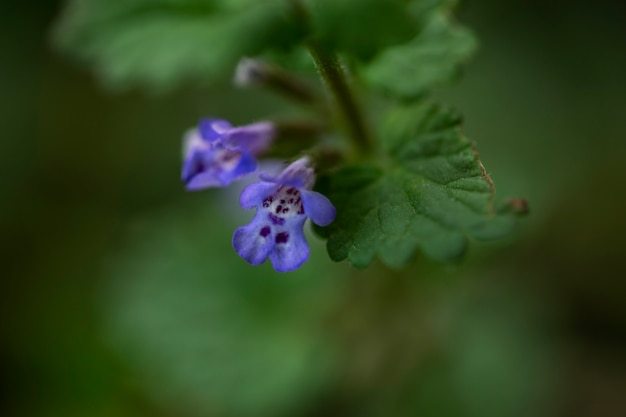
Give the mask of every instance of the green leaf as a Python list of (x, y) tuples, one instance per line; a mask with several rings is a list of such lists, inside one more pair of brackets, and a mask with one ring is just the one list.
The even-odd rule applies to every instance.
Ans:
[(184, 80), (196, 80), (205, 81), (228, 74), (241, 56), (257, 53), (268, 47), (289, 45), (300, 37), (302, 30), (296, 27), (288, 12), (286, 3), (281, 1), (252, 2), (248, 0), (229, 1), (203, 0), (143, 0), (130, 2), (119, 0), (100, 0), (82, 1), (74, 0), (69, 3), (55, 29), (55, 42), (61, 49), (94, 67), (105, 82), (112, 86), (124, 86), (136, 83), (159, 89), (168, 88)]
[(337, 262), (347, 258), (356, 267), (367, 267), (377, 255), (389, 266), (400, 267), (408, 262), (418, 248), (431, 258), (441, 261), (456, 261), (466, 252), (468, 235), (481, 239), (495, 239), (509, 232), (514, 223), (514, 214), (507, 205), (496, 211), (492, 203), (494, 195), (493, 185), (471, 144), (461, 133), (459, 114), (432, 104), (421, 104), (416, 106), (396, 108), (387, 116), (379, 135), (390, 159), (383, 167), (371, 163), (351, 166), (320, 178), (317, 185), (318, 190), (328, 196), (337, 207), (337, 219), (328, 227), (315, 229), (328, 240), (327, 247), (330, 257)]
[(470, 31), (454, 23), (441, 12), (433, 15), (428, 24), (420, 34), (409, 43), (390, 48), (379, 55), (364, 71), (364, 77), (372, 86), (392, 96), (405, 100), (417, 99), (433, 87), (439, 86), (456, 78), (462, 65), (476, 49), (477, 43)]
[(362, 59), (370, 59), (381, 50), (389, 46), (407, 41), (415, 35), (419, 28), (415, 18), (408, 12), (406, 0), (308, 0), (308, 5), (311, 12), (314, 37), (323, 45), (333, 50), (345, 52)]

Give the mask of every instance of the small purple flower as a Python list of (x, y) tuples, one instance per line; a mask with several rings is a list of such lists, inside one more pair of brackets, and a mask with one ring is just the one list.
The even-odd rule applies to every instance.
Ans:
[(220, 187), (228, 185), (233, 181), (255, 171), (257, 167), (256, 157), (270, 146), (275, 134), (274, 125), (270, 122), (262, 122), (239, 127), (232, 127), (230, 123), (224, 120), (214, 119), (203, 119), (198, 127), (187, 132), (184, 139), (184, 162), (182, 172), (182, 180), (186, 185), (186, 190), (198, 190), (211, 187)]
[(295, 270), (309, 259), (309, 247), (304, 235), (303, 226), (308, 216), (316, 225), (325, 226), (331, 223), (335, 218), (336, 211), (330, 200), (321, 194), (311, 190), (315, 180), (308, 156), (291, 163), (277, 178), (261, 174), (262, 182), (251, 184), (243, 190), (239, 202), (244, 209), (257, 208), (256, 216), (248, 225), (238, 228), (233, 235), (233, 246), (236, 252), (250, 264), (259, 265), (269, 257), (274, 269), (280, 273)]

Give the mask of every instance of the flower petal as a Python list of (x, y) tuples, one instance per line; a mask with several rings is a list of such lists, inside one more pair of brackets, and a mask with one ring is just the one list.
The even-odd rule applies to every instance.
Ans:
[(226, 149), (220, 146), (218, 146), (210, 150), (193, 152), (185, 161), (182, 172), (182, 180), (187, 183), (187, 190), (198, 190), (202, 188), (226, 186), (235, 180), (256, 170), (257, 163), (254, 157), (248, 151), (235, 151)]
[(188, 157), (192, 153), (196, 151), (208, 149), (210, 145), (201, 137), (198, 128), (192, 128), (185, 132), (183, 139), (183, 146), (182, 148), (183, 158)]
[(288, 178), (279, 176), (274, 176), (263, 172), (259, 174), (259, 178), (264, 181), (270, 183), (291, 186), (297, 188), (301, 188), (304, 184), (302, 179), (297, 177), (292, 177)]
[(247, 225), (236, 229), (233, 235), (232, 242), (233, 247), (239, 256), (240, 256), (252, 265), (258, 265), (264, 262), (274, 247), (275, 237), (271, 227), (266, 222), (266, 217), (264, 212), (259, 211), (253, 220)]
[(271, 182), (283, 185), (287, 185), (298, 188), (310, 189), (315, 181), (314, 169), (310, 167), (311, 163), (309, 157), (303, 157), (290, 164), (277, 176), (272, 176), (262, 172), (259, 176), (263, 181)]
[(202, 119), (199, 123), (198, 128), (201, 135), (204, 140), (211, 142), (215, 141), (223, 136), (232, 126), (228, 121), (219, 119)]
[(273, 123), (269, 122), (261, 122), (253, 124), (233, 128), (228, 131), (224, 137), (224, 145), (228, 147), (240, 147), (244, 148), (253, 154), (257, 155), (267, 150), (273, 141), (275, 134), (275, 128)]
[(196, 191), (207, 188), (216, 187), (220, 187), (224, 185), (215, 175), (213, 172), (202, 172), (192, 177), (186, 185), (186, 189), (189, 191)]
[(308, 260), (309, 256), (309, 247), (304, 235), (303, 228), (306, 217), (302, 216), (282, 231), (276, 233), (272, 240), (275, 244), (274, 249), (270, 254), (270, 260), (275, 270), (279, 272), (286, 272), (295, 270)]
[(317, 192), (302, 189), (300, 192), (305, 214), (316, 224), (320, 226), (326, 226), (334, 221), (336, 214), (336, 209), (327, 197)]
[(257, 167), (257, 161), (250, 153), (244, 150), (224, 150), (220, 150), (216, 163), (220, 170), (219, 177), (224, 186), (243, 176), (255, 172)]
[(181, 180), (186, 183), (190, 181), (192, 177), (196, 175), (202, 171), (202, 167), (203, 161), (202, 152), (192, 150), (184, 160), (181, 175)]
[(247, 210), (248, 209), (261, 205), (262, 201), (269, 195), (272, 194), (276, 186), (275, 184), (264, 182), (249, 184), (242, 192), (240, 198), (240, 203), (241, 207)]

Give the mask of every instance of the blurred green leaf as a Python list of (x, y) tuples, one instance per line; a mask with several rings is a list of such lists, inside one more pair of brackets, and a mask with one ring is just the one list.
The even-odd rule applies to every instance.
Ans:
[(408, 10), (415, 20), (423, 23), (432, 17), (432, 14), (437, 12), (446, 13), (450, 13), (453, 8), (455, 7), (458, 2), (457, 0), (408, 0)]
[(101, 0), (81, 1), (75, 0), (69, 2), (55, 29), (55, 42), (61, 49), (94, 67), (105, 81), (113, 86), (124, 86), (135, 83), (159, 89), (166, 88), (187, 79), (207, 81), (225, 74), (232, 70), (238, 59), (244, 55), (255, 54), (269, 47), (286, 47), (299, 38), (301, 30), (288, 15), (287, 4), (281, 1), (273, 0), (263, 2), (214, 0), (143, 0), (130, 2), (119, 0)]
[(308, 4), (311, 11), (313, 31), (317, 40), (322, 44), (334, 50), (345, 52), (362, 59), (370, 59), (381, 50), (389, 46), (406, 41), (416, 34), (419, 28), (416, 21), (411, 14), (407, 12), (407, 2), (403, 0), (308, 0)]
[[(167, 409), (198, 415), (272, 416), (289, 415), (304, 402), (311, 401), (328, 382), (334, 367), (334, 348), (324, 326), (325, 315), (336, 305), (340, 282), (335, 265), (327, 260), (320, 245), (312, 245), (312, 259), (299, 270), (281, 278), (267, 265), (252, 268), (233, 252), (230, 241), (234, 223), (226, 210), (213, 210), (203, 204), (186, 209), (175, 209), (143, 221), (136, 226), (110, 270), (112, 279), (105, 294), (105, 313), (111, 339), (138, 374), (152, 398)], [(232, 197), (235, 205), (236, 196), (225, 193), (221, 197)]]
[(435, 14), (421, 33), (409, 43), (389, 48), (379, 55), (364, 71), (364, 75), (367, 81), (374, 87), (397, 98), (408, 100), (420, 97), (431, 88), (445, 83), (456, 78), (462, 63), (473, 53), (477, 46), (476, 41), (470, 31), (454, 23), (447, 17), (442, 14)]
[(459, 259), (467, 249), (467, 234), (484, 239), (496, 238), (510, 231), (513, 220), (512, 211), (506, 206), (500, 211), (494, 210), (492, 202), (494, 195), (493, 185), (470, 142), (461, 135), (460, 118), (456, 113), (432, 104), (422, 104), (417, 106), (396, 108), (390, 112), (379, 134), (391, 159), (382, 166), (363, 164), (352, 166), (321, 178), (318, 182), (318, 190), (330, 198), (337, 207), (337, 219), (329, 227), (316, 229), (323, 236), (328, 238), (327, 248), (331, 258), (336, 261), (347, 259), (356, 267), (367, 267), (377, 254), (387, 265), (400, 268), (409, 261), (417, 248), (436, 260), (451, 261)]

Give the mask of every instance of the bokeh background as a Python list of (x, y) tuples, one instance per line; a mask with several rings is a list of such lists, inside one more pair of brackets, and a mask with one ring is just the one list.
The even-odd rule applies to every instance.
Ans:
[(619, 1), (472, 0), (464, 3), (458, 17), (477, 33), (482, 45), (459, 84), (439, 91), (437, 97), (465, 113), (467, 135), (474, 140), (501, 196), (525, 196), (532, 212), (522, 223), (518, 235), (506, 242), (473, 245), (466, 262), (446, 267), (418, 257), (408, 271), (391, 271), (378, 264), (364, 272), (328, 261), (322, 243), (312, 236), (312, 260), (296, 273), (279, 276), (267, 265), (253, 269), (235, 255), (229, 243), (232, 230), (252, 215), (233, 209), (236, 190), (186, 194), (179, 182), (181, 134), (202, 116), (217, 115), (241, 124), (274, 114), (289, 104), (263, 91), (237, 91), (227, 84), (209, 89), (187, 86), (158, 96), (137, 90), (110, 92), (87, 70), (50, 48), (50, 29), (61, 8), (60, 2), (2, 2), (0, 9), (0, 127), (0, 230), (2, 259), (0, 297), (0, 344), (1, 412), (2, 416), (397, 416), (469, 417), (558, 416), (605, 417), (626, 415), (626, 222), (622, 219), (626, 210), (626, 3)]

